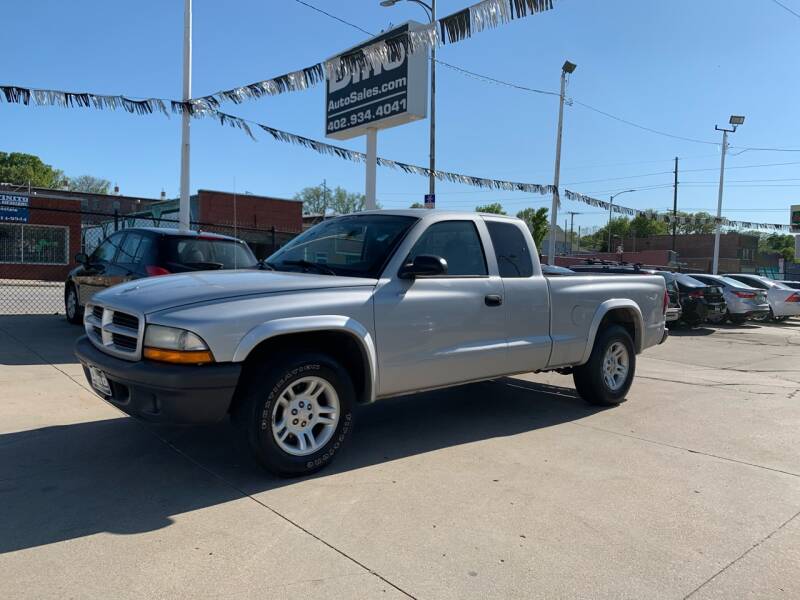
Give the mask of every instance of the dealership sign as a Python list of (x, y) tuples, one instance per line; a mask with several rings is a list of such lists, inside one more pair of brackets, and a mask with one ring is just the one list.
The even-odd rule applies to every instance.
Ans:
[(792, 233), (800, 233), (800, 205), (792, 205), (790, 208), (790, 224)]
[(28, 211), (29, 197), (21, 195), (0, 194), (0, 222), (12, 222), (27, 223), (29, 218), (29, 209)]
[[(348, 71), (327, 80), (326, 95), (326, 119), (325, 124), (326, 136), (338, 139), (347, 139), (365, 134), (368, 128), (383, 129), (425, 118), (427, 114), (427, 78), (428, 64), (427, 51), (409, 53), (407, 44), (397, 44), (378, 65)], [(408, 22), (343, 53), (345, 55), (353, 51), (400, 35), (421, 25), (415, 22)]]

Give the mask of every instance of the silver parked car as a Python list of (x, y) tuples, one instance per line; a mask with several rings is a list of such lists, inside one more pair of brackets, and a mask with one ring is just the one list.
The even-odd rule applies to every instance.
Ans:
[(752, 287), (767, 291), (767, 297), (770, 309), (769, 313), (769, 317), (776, 321), (782, 321), (787, 319), (792, 316), (800, 316), (800, 292), (771, 279), (753, 274), (725, 274), (725, 276), (744, 283)]
[(769, 316), (769, 305), (767, 299), (767, 293), (763, 290), (752, 287), (735, 279), (726, 276), (705, 274), (701, 275), (692, 274), (693, 278), (705, 283), (722, 289), (727, 306), (727, 317), (732, 323), (741, 324), (750, 319), (762, 319)]

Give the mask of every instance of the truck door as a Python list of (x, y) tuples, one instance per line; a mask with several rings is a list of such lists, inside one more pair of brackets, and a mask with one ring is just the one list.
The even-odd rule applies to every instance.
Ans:
[(442, 276), (401, 279), (392, 273), (388, 282), (377, 290), (375, 296), (375, 315), (380, 373), (380, 396), (436, 387), (458, 382), (481, 379), (503, 372), (506, 353), (505, 320), (502, 283), (497, 275), (490, 276), (481, 236), (474, 220), (450, 220), (433, 223), (422, 233), (404, 261), (409, 262), (417, 255), (432, 255), (444, 258), (448, 265), (448, 273)]
[(540, 273), (534, 273), (532, 250), (535, 246), (529, 238), (529, 233), (513, 222), (486, 218), (486, 222), (503, 284), (506, 313), (505, 331), (508, 343), (508, 372), (523, 372), (544, 368), (548, 363), (551, 349), (549, 291), (546, 280)]

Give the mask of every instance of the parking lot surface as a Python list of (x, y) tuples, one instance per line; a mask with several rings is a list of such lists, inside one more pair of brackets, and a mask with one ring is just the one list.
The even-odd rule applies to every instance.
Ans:
[(0, 595), (5, 598), (221, 598), (490, 598), (799, 598), (800, 587), (800, 322), (681, 331), (665, 344), (639, 357), (637, 377), (626, 403), (611, 409), (588, 408), (574, 393), (571, 378), (553, 374), (524, 376), (380, 402), (360, 410), (351, 444), (330, 468), (309, 479), (279, 480), (259, 470), (228, 424), (196, 428), (153, 426), (128, 418), (90, 392), (70, 347), (81, 331), (57, 316), (0, 316)]

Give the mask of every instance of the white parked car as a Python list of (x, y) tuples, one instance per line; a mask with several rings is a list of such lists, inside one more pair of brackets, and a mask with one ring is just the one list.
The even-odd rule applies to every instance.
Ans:
[(753, 274), (725, 274), (726, 277), (739, 281), (755, 288), (767, 291), (767, 299), (770, 307), (769, 318), (778, 321), (786, 320), (790, 317), (800, 315), (800, 292), (784, 284), (765, 277)]

